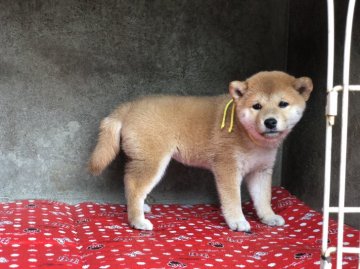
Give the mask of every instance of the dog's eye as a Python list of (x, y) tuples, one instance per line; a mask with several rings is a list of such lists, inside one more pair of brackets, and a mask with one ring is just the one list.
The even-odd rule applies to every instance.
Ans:
[(257, 103), (253, 105), (252, 108), (256, 110), (260, 110), (262, 108), (261, 104)]
[(289, 103), (284, 101), (280, 101), (279, 106), (280, 108), (284, 108), (288, 106), (289, 104)]

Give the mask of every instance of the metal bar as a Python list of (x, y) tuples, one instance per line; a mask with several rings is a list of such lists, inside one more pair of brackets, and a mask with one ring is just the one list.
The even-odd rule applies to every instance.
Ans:
[(355, 254), (359, 254), (360, 256), (360, 247), (343, 247), (343, 253)]
[[(343, 212), (346, 213), (360, 213), (360, 207), (344, 207)], [(329, 207), (329, 212), (332, 213), (337, 213), (339, 212), (339, 208), (337, 207)]]
[(340, 153), (340, 157), (339, 200), (338, 228), (337, 249), (337, 268), (340, 269), (342, 268), (343, 253), (343, 245), (344, 223), (345, 192), (346, 174), (346, 165), (347, 143), (348, 119), (349, 80), (350, 68), (351, 42), (352, 32), (353, 18), (356, 0), (350, 0), (349, 2), (347, 15), (345, 35), (344, 52), (343, 77), (343, 87), (342, 114), (341, 139)]
[[(323, 218), (322, 244), (322, 253), (324, 256), (328, 248), (328, 236), (329, 216), (330, 194), (331, 172), (331, 163), (332, 141), (332, 125), (327, 117), (326, 122), (326, 145), (325, 152), (324, 185)], [(327, 91), (329, 92), (333, 87), (334, 60), (334, 5), (333, 0), (327, 0), (328, 24), (328, 48), (327, 71)]]
[(360, 91), (360, 85), (349, 85), (349, 90), (352, 91)]
[[(350, 91), (360, 91), (360, 85), (348, 85), (349, 92)], [(337, 91), (335, 92), (341, 91), (343, 90), (343, 86), (341, 85), (336, 85), (338, 86), (334, 86), (331, 90), (330, 88), (330, 92), (333, 91)]]

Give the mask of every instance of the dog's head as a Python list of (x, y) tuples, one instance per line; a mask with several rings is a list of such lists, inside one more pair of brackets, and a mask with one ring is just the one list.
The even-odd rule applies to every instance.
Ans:
[(311, 79), (307, 77), (296, 78), (280, 71), (274, 71), (270, 72), (261, 72), (254, 75), (245, 81), (232, 81), (229, 86), (229, 91), (236, 105), (236, 114), (239, 121), (245, 129), (249, 136), (256, 144), (264, 146), (273, 147), (277, 147), (301, 118), (305, 109), (307, 100), (309, 99), (313, 86)]

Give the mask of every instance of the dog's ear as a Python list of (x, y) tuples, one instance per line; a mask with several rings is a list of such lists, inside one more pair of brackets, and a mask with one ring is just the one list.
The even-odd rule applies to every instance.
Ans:
[(236, 81), (232, 81), (229, 85), (229, 92), (233, 99), (236, 100), (242, 97), (247, 89), (247, 84), (246, 82)]
[(296, 90), (302, 95), (306, 102), (308, 100), (313, 89), (313, 84), (311, 79), (307, 77), (301, 77), (296, 79), (293, 86), (294, 86), (295, 90)]

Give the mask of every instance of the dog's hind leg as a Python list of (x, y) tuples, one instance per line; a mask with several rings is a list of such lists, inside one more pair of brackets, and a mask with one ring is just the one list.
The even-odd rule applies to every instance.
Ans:
[(127, 201), (128, 221), (133, 228), (144, 230), (153, 230), (153, 225), (149, 220), (145, 219), (144, 210), (144, 201), (146, 197), (159, 181), (162, 177), (171, 159), (171, 154), (165, 154), (153, 155), (152, 158), (141, 159), (133, 159), (127, 164), (125, 178), (125, 192)]

